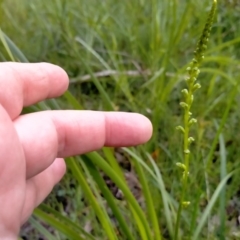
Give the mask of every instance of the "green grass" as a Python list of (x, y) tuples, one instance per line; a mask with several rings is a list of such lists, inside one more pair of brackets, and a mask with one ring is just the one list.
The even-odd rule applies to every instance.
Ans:
[[(182, 100), (181, 90), (185, 85), (186, 65), (192, 58), (195, 47), (205, 23), (211, 2), (207, 0), (192, 0), (186, 1), (168, 0), (124, 0), (120, 1), (74, 0), (34, 1), (1, 0), (0, 27), (9, 39), (5, 39), (15, 61), (34, 62), (45, 61), (60, 65), (68, 72), (70, 79), (69, 92), (56, 101), (48, 101), (23, 110), (24, 112), (39, 111), (49, 106), (53, 109), (78, 109), (134, 111), (144, 114), (151, 119), (155, 131), (152, 138), (146, 145), (133, 149), (125, 149), (126, 154), (133, 164), (143, 188), (143, 193), (146, 199), (145, 210), (141, 210), (128, 189), (117, 164), (113, 164), (115, 157), (111, 151), (105, 150), (100, 154), (94, 153), (67, 161), (69, 170), (62, 182), (36, 212), (30, 223), (37, 230), (32, 233), (46, 235), (46, 229), (51, 226), (52, 232), (47, 239), (88, 239), (173, 239), (178, 203), (181, 192), (181, 173), (175, 164), (183, 161), (181, 137), (174, 127), (182, 123), (182, 111), (178, 104)], [(181, 239), (234, 239), (235, 230), (230, 229), (225, 209), (229, 201), (239, 190), (239, 174), (234, 174), (227, 182), (228, 174), (240, 167), (240, 130), (239, 126), (240, 114), (239, 88), (240, 74), (240, 27), (238, 23), (240, 19), (240, 4), (236, 1), (221, 0), (218, 4), (218, 8), (209, 43), (199, 77), (202, 88), (196, 93), (192, 111), (198, 122), (197, 127), (191, 130), (191, 134), (195, 137), (190, 164), (189, 186), (186, 192), (186, 196), (192, 204), (182, 212), (180, 228)], [(97, 173), (99, 169), (108, 173), (125, 193), (127, 201), (116, 201), (106, 189), (96, 185), (102, 177)], [(10, 57), (5, 45), (0, 45), (0, 56), (3, 61), (10, 61)], [(119, 225), (109, 224), (111, 219), (105, 206), (107, 201)], [(212, 223), (214, 216), (218, 216), (222, 231)], [(90, 222), (92, 227), (91, 237), (83, 228)], [(42, 221), (47, 223), (48, 227), (41, 225)], [(100, 188), (106, 200), (101, 197)], [(54, 212), (57, 209), (61, 216)], [(123, 220), (127, 220), (127, 227)], [(227, 181), (226, 188), (223, 183)]]

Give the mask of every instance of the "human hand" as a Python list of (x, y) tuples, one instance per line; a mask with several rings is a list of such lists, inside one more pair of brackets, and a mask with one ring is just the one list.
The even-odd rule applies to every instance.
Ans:
[(51, 191), (53, 187), (64, 175), (66, 168), (63, 158), (99, 149), (104, 146), (128, 146), (140, 144), (146, 142), (151, 137), (152, 129), (150, 121), (142, 115), (131, 113), (104, 112), (84, 111), (46, 111), (28, 114), (20, 116), (23, 106), (28, 106), (48, 98), (58, 97), (68, 88), (68, 78), (66, 73), (59, 67), (46, 63), (32, 64), (10, 63), (0, 63), (0, 70), (0, 189), (0, 239), (16, 239), (21, 225), (27, 220), (32, 213), (33, 209), (38, 206)]

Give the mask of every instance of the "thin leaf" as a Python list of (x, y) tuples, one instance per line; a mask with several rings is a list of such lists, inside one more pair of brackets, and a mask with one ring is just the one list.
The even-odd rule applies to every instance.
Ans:
[(80, 234), (82, 234), (88, 240), (93, 240), (95, 239), (80, 226), (76, 224), (67, 217), (62, 215), (62, 214), (49, 206), (45, 204), (41, 204), (39, 208), (45, 212), (49, 213), (54, 216), (60, 221), (66, 225), (70, 227)]
[(71, 93), (69, 90), (64, 93), (64, 97), (67, 99), (68, 103), (70, 103), (72, 107), (76, 110), (81, 110), (85, 109), (83, 107)]
[(194, 233), (192, 240), (196, 240), (199, 239), (199, 234), (200, 234), (205, 223), (207, 219), (210, 214), (212, 209), (220, 194), (228, 180), (235, 172), (236, 171), (234, 171), (230, 173), (222, 179), (215, 191), (208, 204), (202, 215), (202, 216), (199, 221), (197, 228)]
[(85, 240), (87, 239), (83, 237), (74, 230), (65, 224), (61, 222), (56, 218), (52, 215), (50, 215), (44, 212), (38, 208), (34, 210), (34, 216), (42, 220), (59, 231), (67, 237), (71, 239), (72, 240)]
[[(90, 75), (91, 75), (92, 80), (95, 85), (100, 93), (106, 105), (108, 111), (114, 110), (113, 104), (112, 103), (108, 95), (102, 86), (100, 82), (95, 76), (91, 70), (91, 69), (84, 61), (83, 63), (88, 70)], [(82, 45), (92, 54), (96, 57), (105, 68), (109, 70), (110, 68), (108, 65), (95, 50), (91, 48), (88, 44), (79, 37), (77, 37), (76, 40), (78, 42)]]
[(206, 51), (206, 55), (213, 52), (216, 52), (224, 48), (231, 46), (240, 42), (240, 37), (239, 37), (237, 38), (236, 38), (232, 40), (228, 41), (218, 45), (217, 46), (210, 49)]
[[(225, 210), (226, 204), (226, 186), (224, 186), (220, 194), (220, 229), (219, 233), (220, 235), (220, 239), (225, 239), (225, 228), (226, 212), (226, 208)], [(220, 134), (219, 140), (220, 146), (220, 176), (222, 181), (226, 176), (227, 174), (227, 156), (226, 152), (225, 143), (224, 139), (223, 134)]]
[(15, 61), (15, 60), (10, 49), (9, 48), (8, 44), (5, 38), (5, 36), (1, 29), (0, 30), (0, 39), (2, 42), (4, 46), (4, 47), (6, 50), (10, 58), (14, 63)]
[(38, 230), (38, 232), (42, 234), (44, 236), (49, 240), (57, 240), (57, 238), (50, 233), (49, 230), (48, 230), (44, 227), (37, 221), (32, 217), (28, 220), (33, 227)]
[(157, 181), (156, 183), (160, 190), (162, 198), (164, 210), (164, 217), (166, 217), (167, 226), (169, 231), (170, 235), (173, 236), (173, 224), (172, 220), (173, 218), (173, 214), (171, 214), (171, 211), (169, 205), (171, 205), (171, 201), (169, 199), (169, 195), (166, 190), (164, 182), (162, 178), (162, 175), (159, 168), (156, 164), (154, 160), (152, 158), (150, 154), (147, 154), (147, 156), (151, 163), (154, 169), (156, 175)]
[(150, 222), (152, 223), (154, 232), (154, 238), (152, 239), (160, 240), (162, 239), (161, 235), (158, 221), (156, 213), (154, 206), (154, 202), (152, 198), (151, 192), (145, 175), (143, 170), (142, 167), (139, 162), (135, 160), (135, 167), (138, 174), (139, 179), (142, 186), (142, 189), (143, 193), (146, 203), (148, 214), (149, 215), (147, 215)]
[(215, 151), (218, 140), (219, 137), (225, 124), (227, 120), (228, 115), (236, 95), (238, 90), (239, 85), (236, 85), (232, 90), (230, 94), (228, 102), (224, 112), (223, 111), (223, 116), (221, 120), (220, 125), (212, 143), (211, 148), (207, 157), (206, 163), (207, 169), (209, 169), (211, 164), (211, 160), (213, 156), (214, 152)]
[(83, 159), (84, 156), (78, 157), (79, 161), (78, 162), (79, 164), (82, 168), (88, 183), (93, 193), (93, 194), (96, 198), (96, 200), (104, 215), (107, 223), (109, 224), (105, 226), (108, 228), (109, 232), (111, 232), (115, 240), (116, 238), (117, 240), (117, 235), (110, 218), (109, 214), (107, 213), (107, 209), (105, 203), (105, 201), (100, 194), (100, 192), (94, 179), (90, 172), (88, 167), (86, 165), (84, 160)]
[(90, 203), (90, 204), (94, 210), (98, 218), (101, 223), (104, 230), (109, 240), (110, 239), (117, 239), (113, 236), (115, 235), (112, 231), (110, 226), (109, 228), (109, 223), (108, 219), (105, 214), (103, 210), (99, 205), (98, 201), (97, 200), (93, 194), (91, 189), (88, 183), (87, 182), (82, 170), (78, 165), (76, 162), (76, 160), (72, 158), (69, 158), (68, 161), (68, 168), (69, 166), (71, 170), (76, 179), (77, 179), (83, 190), (86, 195), (86, 197)]
[(114, 215), (118, 221), (119, 223), (120, 228), (121, 228), (124, 235), (125, 235), (126, 239), (133, 240), (135, 240), (134, 239), (130, 231), (126, 221), (123, 217), (122, 213), (120, 212), (115, 200), (112, 194), (107, 187), (105, 182), (101, 176), (99, 172), (91, 161), (88, 160), (83, 157), (83, 159), (91, 174), (95, 181), (98, 185), (104, 197), (107, 201), (109, 206), (112, 210)]
[(109, 148), (105, 147), (102, 149), (106, 158), (106, 159), (110, 165), (116, 173), (117, 175), (121, 177), (124, 182), (125, 180), (124, 175), (118, 163), (116, 158), (114, 157), (113, 153), (114, 149)]
[(19, 49), (7, 35), (0, 29), (0, 38), (2, 42), (3, 43), (6, 50), (12, 61), (15, 61), (16, 58), (19, 62), (23, 62), (27, 63), (28, 61), (26, 57), (24, 55)]
[(135, 198), (129, 189), (125, 184), (120, 177), (116, 175), (114, 171), (112, 169), (100, 155), (95, 152), (94, 152), (86, 154), (86, 155), (90, 160), (107, 174), (112, 180), (122, 191), (123, 192), (126, 199), (131, 205), (133, 210), (133, 214), (136, 222), (139, 221), (142, 223), (143, 229), (138, 229), (142, 235), (142, 239), (144, 239), (145, 234), (142, 234), (143, 233), (142, 231), (144, 230), (146, 233), (147, 239), (151, 240), (151, 232), (150, 227), (148, 223), (142, 210), (138, 204)]

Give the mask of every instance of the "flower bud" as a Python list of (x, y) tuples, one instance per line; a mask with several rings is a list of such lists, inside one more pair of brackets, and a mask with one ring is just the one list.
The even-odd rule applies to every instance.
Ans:
[(189, 107), (187, 103), (183, 102), (180, 102), (180, 106), (186, 109), (188, 109), (188, 107)]
[(177, 130), (182, 131), (180, 132), (185, 133), (185, 129), (181, 126), (177, 126), (176, 129)]

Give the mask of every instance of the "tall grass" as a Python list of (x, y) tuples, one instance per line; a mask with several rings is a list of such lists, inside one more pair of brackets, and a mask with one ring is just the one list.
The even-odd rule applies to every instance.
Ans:
[[(181, 174), (175, 167), (175, 162), (182, 162), (183, 158), (178, 134), (175, 130), (175, 126), (181, 124), (181, 110), (178, 103), (181, 98), (180, 91), (184, 85), (186, 65), (192, 57), (192, 53), (205, 23), (210, 6), (207, 0), (172, 1), (156, 0), (122, 1), (106, 0), (102, 1), (92, 0), (56, 0), (47, 2), (38, 0), (30, 1), (2, 0), (0, 12), (1, 28), (7, 36), (2, 35), (6, 43), (0, 47), (0, 56), (3, 62), (11, 60), (26, 62), (48, 61), (62, 66), (70, 76), (70, 89), (61, 99), (49, 101), (24, 109), (24, 113), (48, 109), (80, 109), (134, 111), (140, 112), (151, 119), (155, 132), (149, 143), (134, 149), (123, 149), (139, 177), (145, 202), (143, 209), (138, 204), (127, 185), (120, 168), (115, 162), (114, 149), (105, 150), (100, 154), (95, 152), (73, 159), (67, 159), (68, 172), (60, 185), (56, 188), (43, 205), (35, 211), (29, 223), (47, 239), (172, 239), (181, 189)], [(238, 27), (240, 6), (238, 2), (220, 1), (216, 21), (213, 26), (212, 34), (199, 77), (202, 87), (196, 94), (193, 106), (195, 116), (198, 116), (197, 128), (192, 130), (195, 137), (192, 152), (194, 159), (190, 168), (189, 188), (185, 195), (192, 204), (182, 212), (179, 239), (225, 239), (234, 237), (233, 225), (228, 226), (228, 217), (225, 210), (230, 198), (239, 190), (239, 175), (230, 172), (239, 169), (239, 100), (239, 65), (240, 27)], [(99, 169), (109, 175), (126, 196), (124, 201), (116, 200), (104, 184)], [(45, 230), (51, 227), (53, 231), (50, 236)], [(219, 235), (219, 226), (226, 227)], [(33, 239), (38, 235), (28, 235)], [(217, 217), (219, 224), (213, 222)]]

